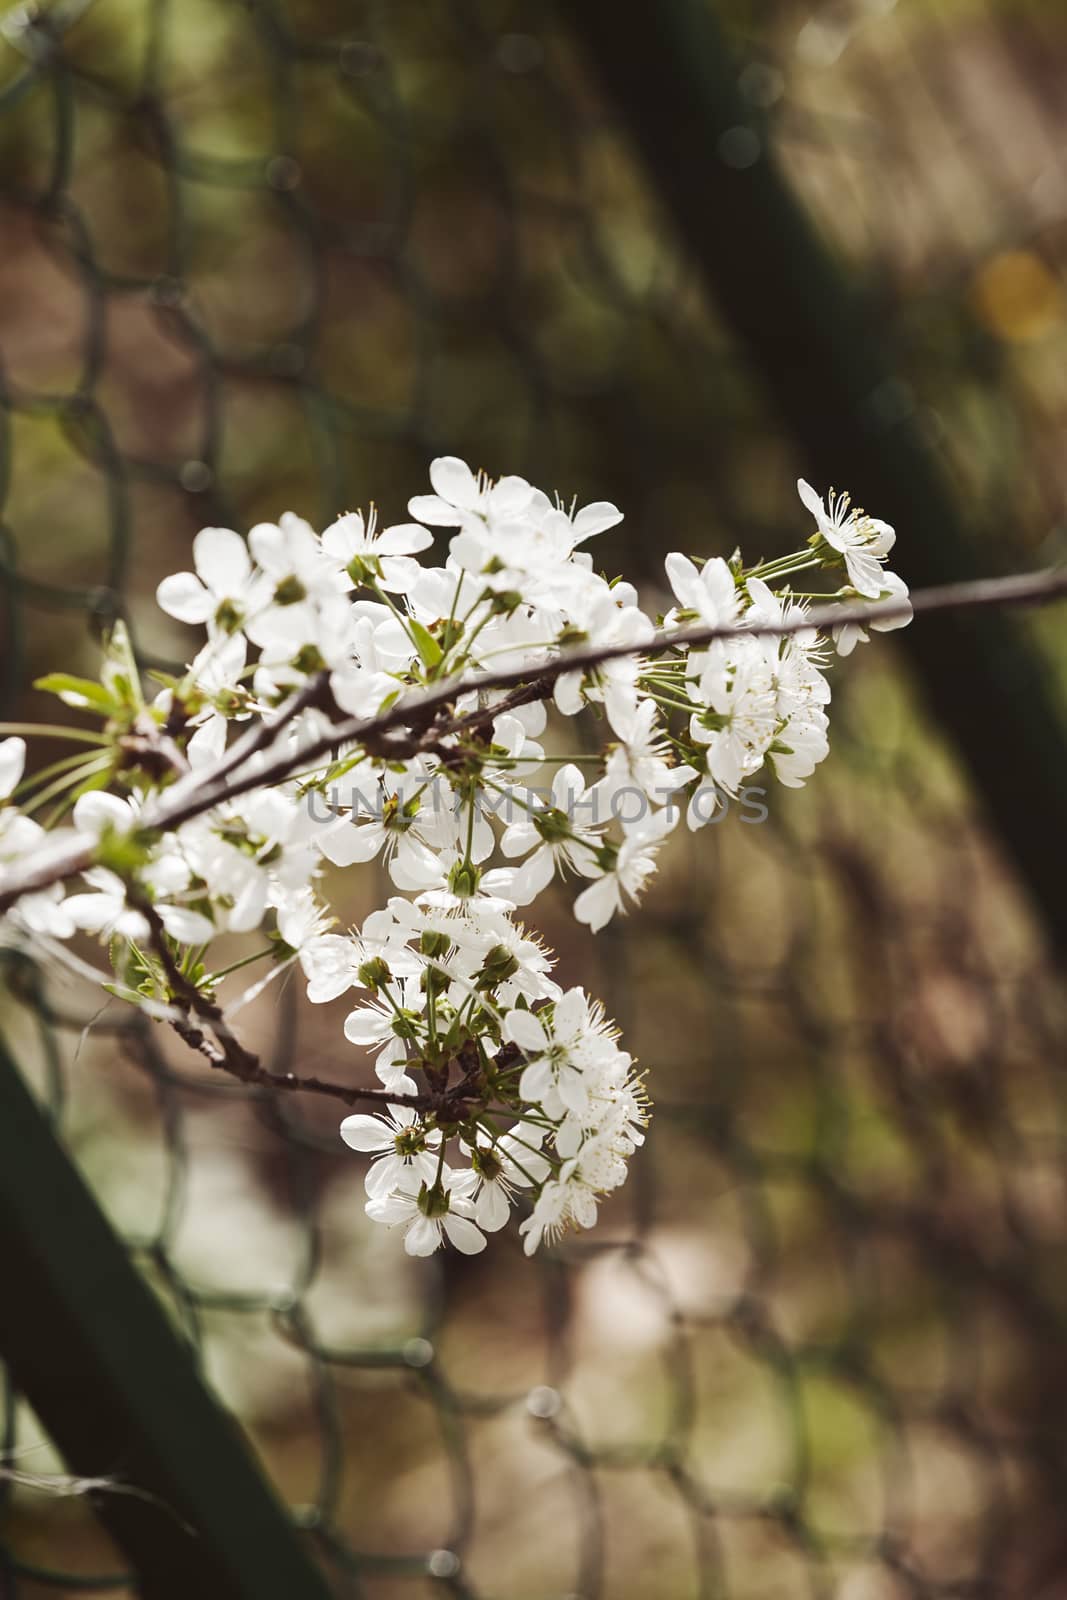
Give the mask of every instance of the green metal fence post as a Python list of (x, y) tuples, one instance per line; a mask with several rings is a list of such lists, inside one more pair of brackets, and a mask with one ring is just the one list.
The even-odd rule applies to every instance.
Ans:
[(256, 1465), (238, 1430), (208, 1392), (184, 1346), (37, 1106), (7, 1051), (0, 1042), (0, 1268), (4, 1289), (0, 1312), (0, 1355), (74, 1474), (116, 1479), (117, 1490), (93, 1493), (94, 1508), (122, 1549), (138, 1579), (140, 1594), (153, 1600), (328, 1600), (330, 1589)]

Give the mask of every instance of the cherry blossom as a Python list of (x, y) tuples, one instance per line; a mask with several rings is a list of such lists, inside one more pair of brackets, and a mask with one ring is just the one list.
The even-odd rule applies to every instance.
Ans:
[[(291, 511), (248, 532), (206, 527), (193, 539), (192, 568), (163, 580), (156, 595), (166, 614), (203, 632), (183, 670), (143, 679), (121, 623), (107, 640), (98, 682), (56, 673), (39, 685), (100, 720), (56, 784), (27, 772), (23, 739), (0, 739), (0, 888), (29, 861), (42, 866), (3, 920), (2, 938), (53, 952), (78, 933), (98, 936), (114, 970), (100, 981), (182, 1023), (183, 1037), (240, 1078), (257, 1081), (231, 1020), (278, 975), (302, 980), (314, 1006), (333, 1007), (343, 1071), (333, 1084), (287, 1072), (273, 1082), (380, 1104), (344, 1117), (340, 1139), (365, 1158), (366, 1215), (397, 1232), (408, 1255), (427, 1256), (445, 1243), (474, 1254), (517, 1213), (527, 1254), (597, 1220), (601, 1200), (622, 1185), (649, 1118), (642, 1076), (597, 999), (559, 979), (553, 954), (519, 915), (553, 887), (592, 933), (639, 903), (679, 817), (694, 832), (721, 818), (757, 773), (794, 789), (829, 755), (829, 661), (868, 636), (854, 621), (817, 630), (791, 580), (800, 572), (836, 573), (832, 602), (906, 598), (906, 585), (885, 567), (895, 533), (842, 496), (797, 486), (817, 529), (797, 551), (746, 569), (740, 556), (666, 554), (667, 612), (659, 621), (633, 585), (597, 569), (595, 540), (622, 519), (611, 500), (560, 502), (517, 475), (494, 480), (451, 455), (430, 464), (430, 492), (408, 500), (409, 521), (379, 526), (377, 509), (341, 513), (322, 532)], [(873, 614), (869, 626), (890, 629), (908, 619)], [(692, 641), (693, 628), (725, 630), (721, 638)]]

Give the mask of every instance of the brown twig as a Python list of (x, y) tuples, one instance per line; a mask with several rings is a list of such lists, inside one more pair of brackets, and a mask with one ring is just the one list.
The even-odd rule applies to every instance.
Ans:
[[(173, 1004), (186, 1016), (169, 1018), (176, 1033), (216, 1069), (224, 1071), (248, 1086), (325, 1095), (350, 1106), (366, 1101), (385, 1106), (407, 1106), (419, 1111), (434, 1112), (441, 1121), (462, 1121), (481, 1077), (480, 1058), (466, 1046), (442, 1071), (440, 1085), (425, 1093), (403, 1094), (388, 1090), (347, 1085), (323, 1079), (270, 1071), (237, 1038), (219, 1005), (196, 986), (178, 967), (159, 914), (145, 896), (131, 893), (130, 902), (148, 922), (150, 947), (160, 961)], [(496, 1061), (500, 1069), (514, 1064), (521, 1054), (515, 1045), (505, 1044)], [(448, 1082), (453, 1065), (460, 1071), (456, 1082)]]
[(149, 900), (142, 895), (130, 894), (130, 902), (148, 921), (150, 946), (161, 963), (173, 1004), (187, 1015), (171, 1018), (171, 1025), (184, 1042), (201, 1054), (214, 1069), (225, 1071), (246, 1085), (279, 1090), (294, 1090), (331, 1096), (350, 1106), (367, 1100), (385, 1105), (408, 1104), (415, 1109), (433, 1109), (433, 1095), (399, 1095), (384, 1089), (363, 1088), (285, 1073), (274, 1073), (263, 1067), (258, 1057), (244, 1046), (233, 1031), (220, 1006), (205, 994), (181, 971), (171, 950), (161, 918)]
[(180, 779), (190, 772), (190, 765), (184, 753), (167, 730), (161, 727), (143, 710), (135, 720), (130, 732), (119, 737), (116, 743), (125, 764), (137, 766), (158, 777), (177, 774)]

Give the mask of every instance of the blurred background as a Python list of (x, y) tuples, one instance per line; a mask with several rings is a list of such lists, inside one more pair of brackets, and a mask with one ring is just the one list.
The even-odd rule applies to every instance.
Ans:
[[(862, 650), (835, 673), (830, 758), (803, 792), (772, 790), (763, 826), (739, 818), (673, 842), (642, 913), (591, 942), (560, 901), (538, 919), (569, 978), (600, 994), (652, 1076), (652, 1135), (598, 1229), (529, 1264), (511, 1234), (478, 1257), (407, 1261), (399, 1240), (365, 1223), (361, 1163), (338, 1144), (334, 1111), (217, 1084), (196, 1056), (90, 989), (9, 960), (3, 1036), (216, 1392), (241, 1423), (339, 1595), (394, 1600), (445, 1592), (500, 1600), (1067, 1597), (1067, 1183), (1063, 989), (1004, 837), (895, 635)], [(808, 534), (793, 485), (812, 466), (772, 413), (761, 374), (684, 253), (585, 34), (533, 0), (182, 0), (60, 0), (0, 16), (0, 579), (5, 717), (53, 716), (31, 680), (49, 669), (94, 674), (101, 630), (124, 615), (147, 667), (188, 660), (193, 638), (154, 606), (157, 581), (186, 565), (195, 530), (301, 513), (319, 525), (371, 499), (395, 522), (438, 452), (626, 511), (597, 554), (660, 608), (663, 553), (773, 555)], [(1067, 551), (1067, 17), (1037, 0), (723, 0), (738, 88), (887, 344), (892, 419), (922, 435), (974, 544), (974, 568), (1048, 565)], [(12, 1384), (3, 1391), (2, 1447), (25, 1481), (0, 1482), (0, 1594), (138, 1593), (83, 1494), (54, 1492), (63, 1463)], [(244, 1017), (246, 1039), (279, 1066), (361, 1072), (340, 1032), (346, 1003), (308, 1009), (294, 984)], [(1020, 631), (1045, 673), (1064, 685), (1063, 612), (1048, 611)], [(384, 889), (372, 871), (336, 887), (341, 914), (358, 921)], [(913, 578), (907, 526), (893, 566)], [(736, 140), (706, 160), (745, 165)]]

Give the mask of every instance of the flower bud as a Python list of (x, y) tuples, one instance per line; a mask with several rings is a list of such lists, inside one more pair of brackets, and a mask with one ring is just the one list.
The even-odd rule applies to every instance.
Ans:
[(515, 974), (519, 969), (519, 963), (515, 956), (504, 945), (497, 945), (488, 952), (483, 963), (477, 982), (477, 987), (481, 989), (492, 988)]
[(470, 898), (476, 893), (481, 877), (480, 869), (471, 863), (461, 860), (455, 864), (450, 871), (448, 879), (449, 890), (460, 899)]
[(346, 569), (347, 574), (357, 586), (373, 586), (381, 575), (381, 569), (377, 558), (364, 555), (357, 555), (351, 560)]
[(360, 984), (367, 989), (375, 991), (392, 980), (392, 972), (385, 960), (380, 957), (374, 957), (361, 965), (357, 972), (357, 977)]

